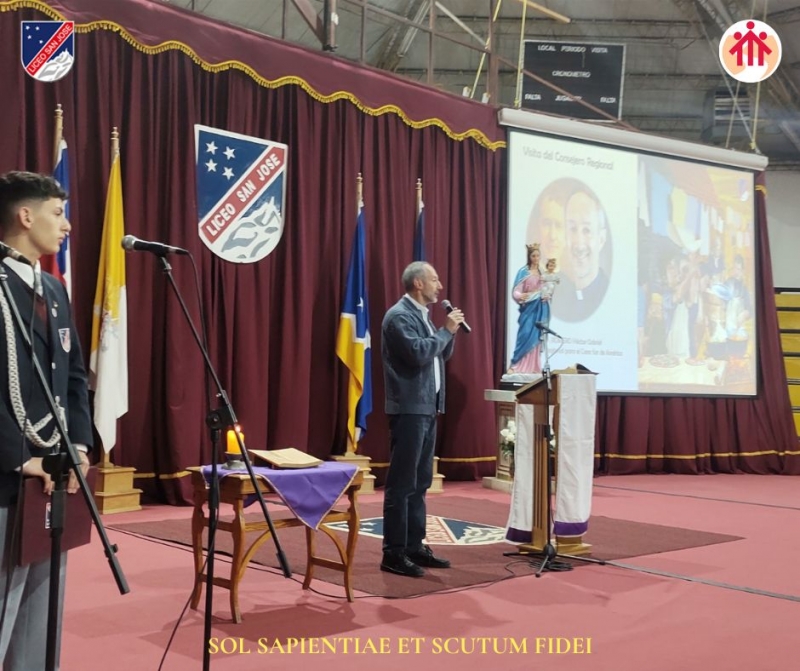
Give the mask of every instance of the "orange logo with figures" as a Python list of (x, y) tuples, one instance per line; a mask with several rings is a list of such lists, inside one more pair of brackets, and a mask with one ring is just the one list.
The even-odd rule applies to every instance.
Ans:
[(719, 58), (726, 72), (739, 81), (747, 83), (755, 83), (767, 79), (777, 68), (781, 59), (782, 49), (780, 39), (776, 32), (766, 23), (752, 19), (735, 23), (722, 36), (719, 47)]

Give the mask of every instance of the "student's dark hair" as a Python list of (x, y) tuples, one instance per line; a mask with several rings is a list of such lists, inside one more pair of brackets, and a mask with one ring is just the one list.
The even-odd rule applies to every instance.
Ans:
[(0, 175), (0, 231), (6, 232), (12, 223), (16, 208), (23, 203), (31, 201), (45, 201), (55, 197), (66, 201), (67, 194), (61, 187), (56, 180), (49, 176), (35, 173), (20, 171), (13, 171)]

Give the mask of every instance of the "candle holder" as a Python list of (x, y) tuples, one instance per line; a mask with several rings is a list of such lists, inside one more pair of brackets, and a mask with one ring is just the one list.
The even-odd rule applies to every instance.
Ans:
[(226, 470), (244, 470), (246, 467), (240, 452), (233, 453), (231, 452), (225, 452), (226, 463), (221, 467)]

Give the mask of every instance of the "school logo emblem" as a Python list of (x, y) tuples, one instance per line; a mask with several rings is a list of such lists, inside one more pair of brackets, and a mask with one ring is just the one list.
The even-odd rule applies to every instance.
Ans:
[(724, 68), (729, 75), (741, 82), (752, 83), (763, 81), (773, 74), (781, 61), (782, 49), (780, 38), (775, 31), (766, 23), (753, 19), (734, 23), (722, 36), (719, 46), (719, 58)]
[(40, 81), (47, 82), (53, 82), (62, 79), (73, 67), (75, 54), (74, 21), (21, 21), (21, 61), (24, 68), (29, 75)]
[(236, 263), (251, 263), (261, 260), (273, 251), (280, 241), (284, 228), (284, 209), (288, 147), (283, 144), (195, 124), (196, 174), (199, 236), (205, 245), (221, 258)]
[(63, 350), (68, 354), (71, 350), (71, 343), (70, 328), (59, 328), (58, 331), (61, 345)]
[[(426, 521), (426, 535), (425, 542), (430, 545), (485, 545), (505, 542), (505, 529), (496, 526), (436, 516), (428, 515)], [(383, 539), (383, 517), (362, 519), (360, 523), (359, 534), (379, 539)], [(348, 532), (348, 522), (327, 523), (326, 526), (337, 531)]]

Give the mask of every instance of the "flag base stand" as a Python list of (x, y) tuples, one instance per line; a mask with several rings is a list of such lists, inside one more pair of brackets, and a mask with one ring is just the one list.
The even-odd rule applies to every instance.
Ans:
[(375, 484), (376, 477), (372, 475), (370, 466), (371, 458), (367, 456), (349, 452), (343, 455), (333, 456), (332, 459), (339, 462), (357, 465), (363, 477), (363, 483), (360, 490), (360, 494), (370, 494), (375, 492)]
[(94, 497), (100, 514), (109, 514), (141, 510), (140, 499), (142, 490), (133, 487), (133, 480), (136, 469), (132, 467), (115, 466), (108, 459), (107, 453), (98, 465)]
[(444, 475), (438, 473), (439, 457), (434, 457), (433, 474), (431, 486), (428, 488), (427, 493), (433, 494), (444, 493)]
[(487, 476), (482, 478), (482, 487), (485, 488), (510, 494), (512, 490), (513, 481), (505, 478), (492, 476)]

